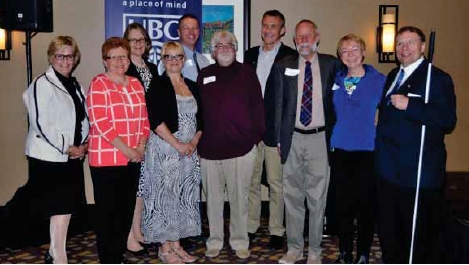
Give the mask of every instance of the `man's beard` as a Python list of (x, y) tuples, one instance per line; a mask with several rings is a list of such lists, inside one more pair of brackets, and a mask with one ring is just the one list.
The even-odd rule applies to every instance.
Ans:
[[(297, 50), (300, 55), (305, 56), (310, 54), (313, 53), (317, 52), (318, 48), (318, 42), (315, 42), (315, 43), (311, 45), (310, 43), (303, 43), (299, 45), (297, 45)], [(307, 50), (301, 48), (303, 48), (310, 48)]]
[(217, 60), (220, 65), (228, 65), (235, 61), (235, 54), (230, 52), (231, 53), (225, 52), (221, 52), (223, 53), (218, 54), (218, 56)]

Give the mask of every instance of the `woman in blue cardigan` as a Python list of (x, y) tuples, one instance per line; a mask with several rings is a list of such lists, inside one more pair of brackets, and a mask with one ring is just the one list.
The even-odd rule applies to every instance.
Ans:
[(340, 38), (337, 48), (338, 55), (345, 66), (343, 70), (337, 73), (333, 90), (333, 104), (337, 119), (331, 137), (331, 148), (333, 148), (333, 160), (331, 166), (331, 170), (335, 185), (335, 195), (339, 237), (340, 261), (347, 264), (352, 262), (353, 241), (355, 232), (354, 219), (357, 218), (358, 233), (357, 244), (357, 255), (355, 263), (368, 263), (368, 259), (374, 231), (374, 212), (375, 181), (373, 163), (373, 154), (376, 129), (375, 122), (376, 111), (381, 98), (385, 80), (385, 76), (370, 65), (363, 64), (366, 51), (366, 44), (358, 35), (350, 34)]

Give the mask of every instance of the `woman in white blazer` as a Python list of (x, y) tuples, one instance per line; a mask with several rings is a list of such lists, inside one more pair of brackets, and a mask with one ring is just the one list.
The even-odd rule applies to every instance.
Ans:
[(76, 41), (72, 37), (66, 36), (57, 36), (51, 41), (47, 52), (50, 64), (46, 72), (36, 78), (23, 95), (23, 100), (28, 110), (29, 128), (26, 144), (26, 155), (28, 160), (29, 178), (26, 186), (33, 201), (31, 207), (38, 214), (45, 218), (50, 218), (50, 247), (45, 256), (45, 263), (67, 263), (67, 259), (65, 247), (68, 227), (71, 215), (79, 206), (85, 203), (84, 186), (83, 160), (87, 152), (88, 145), (89, 119), (86, 111), (84, 91), (81, 86), (71, 74), (79, 62), (80, 54)]

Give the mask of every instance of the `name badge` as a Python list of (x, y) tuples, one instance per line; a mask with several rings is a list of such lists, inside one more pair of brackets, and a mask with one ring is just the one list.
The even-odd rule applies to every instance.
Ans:
[(286, 68), (285, 71), (285, 75), (288, 76), (297, 76), (299, 73), (300, 72), (299, 69)]
[(203, 83), (204, 85), (209, 83), (217, 81), (216, 80), (216, 76), (209, 76), (211, 77), (206, 77), (203, 79)]

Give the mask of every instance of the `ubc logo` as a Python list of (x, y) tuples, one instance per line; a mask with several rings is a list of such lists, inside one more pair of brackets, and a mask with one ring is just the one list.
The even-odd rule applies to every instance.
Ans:
[(178, 24), (178, 20), (183, 15), (159, 14), (127, 14), (123, 13), (123, 30), (128, 26), (126, 25), (136, 22), (142, 24), (147, 31), (149, 35), (151, 42), (152, 50), (151, 48), (148, 60), (156, 64), (160, 59), (161, 48), (164, 42), (169, 41), (179, 40), (179, 37), (177, 33)]

